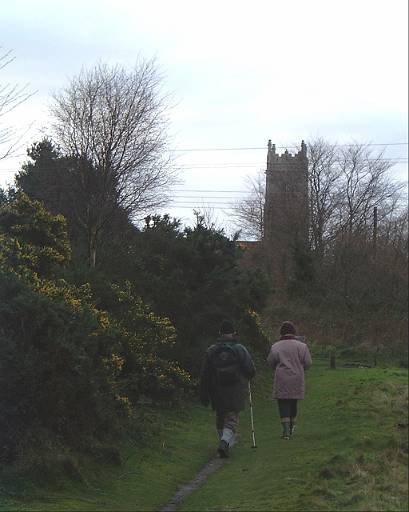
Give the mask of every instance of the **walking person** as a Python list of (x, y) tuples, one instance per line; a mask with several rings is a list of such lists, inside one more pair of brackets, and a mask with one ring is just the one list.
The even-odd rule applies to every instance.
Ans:
[(287, 321), (282, 324), (280, 331), (280, 340), (272, 345), (271, 349), (267, 358), (267, 362), (275, 372), (273, 388), (273, 398), (277, 399), (280, 417), (283, 429), (282, 438), (288, 441), (294, 432), (297, 410), (298, 400), (303, 399), (305, 391), (304, 376), (304, 370), (310, 367), (312, 363), (311, 355), (306, 344), (299, 340), (296, 334), (296, 328), (292, 322)]
[(237, 430), (239, 419), (239, 414), (245, 407), (249, 380), (255, 376), (255, 368), (251, 357), (246, 347), (240, 343), (233, 324), (229, 320), (224, 320), (221, 325), (217, 341), (207, 349), (202, 366), (200, 385), (200, 400), (205, 407), (210, 403), (216, 414), (216, 427), (219, 438), (218, 452), (221, 458), (229, 457), (229, 448)]

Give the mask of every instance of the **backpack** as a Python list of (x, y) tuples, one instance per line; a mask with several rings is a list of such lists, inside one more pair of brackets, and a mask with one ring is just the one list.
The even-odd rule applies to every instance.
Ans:
[(237, 353), (229, 344), (220, 344), (210, 353), (210, 364), (216, 379), (217, 384), (221, 386), (226, 386), (235, 384), (240, 382), (241, 373), (240, 370), (240, 361)]

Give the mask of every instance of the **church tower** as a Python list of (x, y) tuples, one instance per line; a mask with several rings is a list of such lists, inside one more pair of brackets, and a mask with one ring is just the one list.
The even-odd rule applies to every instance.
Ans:
[(269, 259), (273, 264), (273, 269), (281, 273), (288, 274), (290, 260), (294, 258), (295, 251), (305, 249), (308, 242), (308, 220), (309, 216), (308, 199), (308, 168), (307, 147), (304, 141), (301, 142), (301, 148), (296, 154), (290, 154), (287, 150), (281, 155), (277, 154), (275, 145), (269, 139), (268, 144), (266, 178), (266, 189), (264, 213), (264, 243)]

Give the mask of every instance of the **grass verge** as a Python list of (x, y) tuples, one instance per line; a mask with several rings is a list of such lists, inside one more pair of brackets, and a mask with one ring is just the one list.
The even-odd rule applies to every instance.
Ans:
[[(121, 465), (114, 460), (98, 460), (94, 457), (60, 455), (60, 460), (51, 453), (52, 463), (40, 466), (26, 474), (19, 473), (12, 475), (3, 471), (0, 475), (0, 511), (26, 510), (31, 511), (114, 511), (157, 510), (171, 498), (176, 488), (191, 478), (210, 459), (213, 433), (209, 426), (210, 412), (198, 406), (192, 406), (179, 410), (169, 410), (156, 411), (152, 414), (153, 420), (151, 426), (154, 432), (143, 445), (128, 441), (118, 447), (122, 461)], [(43, 458), (47, 462), (47, 453)]]

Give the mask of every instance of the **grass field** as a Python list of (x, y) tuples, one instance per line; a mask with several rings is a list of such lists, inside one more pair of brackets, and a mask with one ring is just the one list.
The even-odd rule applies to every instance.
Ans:
[[(269, 511), (315, 510), (366, 511), (371, 510), (408, 511), (407, 480), (408, 446), (407, 437), (407, 370), (388, 368), (330, 370), (326, 361), (316, 362), (307, 375), (307, 399), (301, 404), (299, 423), (294, 437), (289, 443), (280, 439), (280, 426), (275, 403), (270, 400), (271, 376), (268, 371), (260, 373), (253, 385), (255, 421), (258, 449), (251, 449), (249, 410), (241, 415), (240, 440), (226, 465), (207, 480), (203, 487), (188, 497), (180, 508), (185, 511)], [(81, 480), (66, 477), (50, 486), (0, 480), (0, 510), (142, 510), (160, 510), (181, 484), (189, 480), (215, 452), (215, 439), (212, 411), (193, 406), (182, 411), (164, 411), (158, 426), (159, 434), (144, 448), (128, 445), (122, 447), (124, 462), (120, 467), (99, 465), (88, 461), (81, 470)]]

